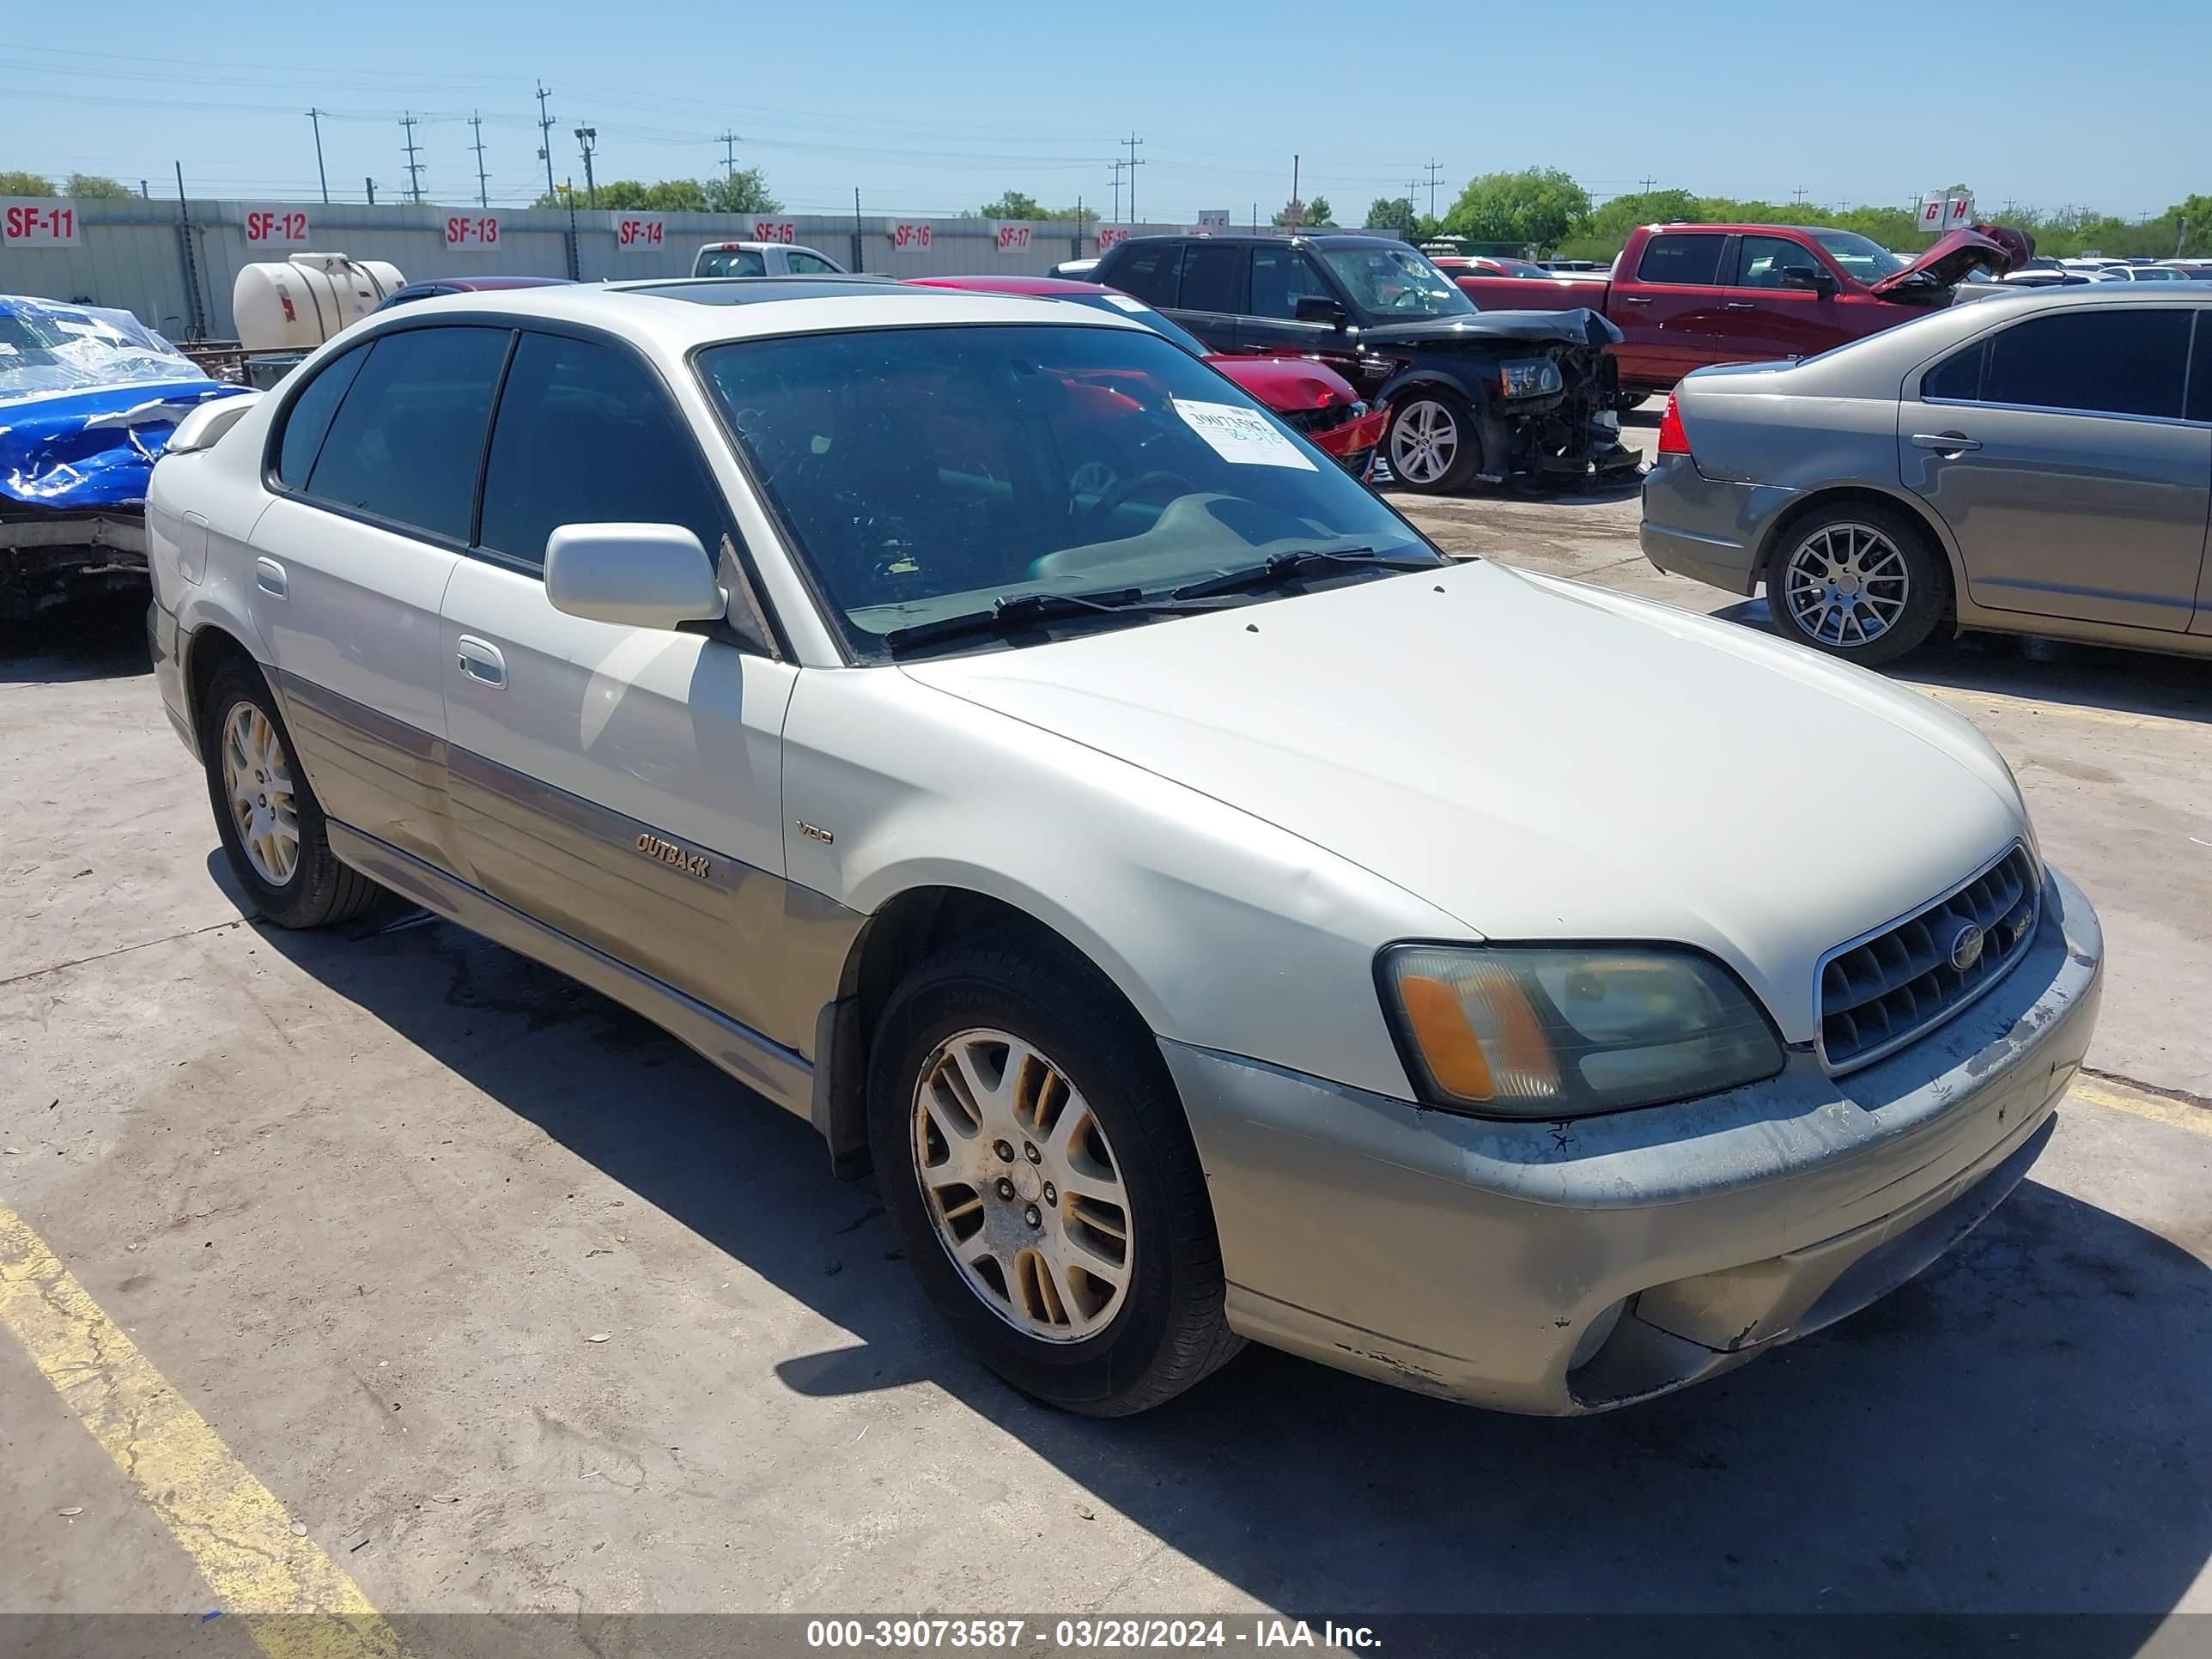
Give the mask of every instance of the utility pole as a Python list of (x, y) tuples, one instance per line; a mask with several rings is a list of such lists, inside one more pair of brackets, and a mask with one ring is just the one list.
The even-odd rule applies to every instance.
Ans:
[(734, 175), (734, 145), (738, 140), (738, 136), (726, 131), (723, 134), (718, 135), (717, 141), (724, 145), (726, 153), (725, 156), (726, 179)]
[(403, 115), (400, 122), (406, 134), (405, 152), (408, 157), (407, 168), (410, 177), (410, 196), (414, 204), (420, 204), (422, 198), (419, 179), (421, 165), (417, 160), (420, 147), (415, 143), (412, 136), (416, 119), (410, 112)]
[(556, 188), (550, 155), (550, 134), (556, 120), (547, 112), (546, 102), (550, 92), (539, 82), (535, 94), (540, 106), (540, 116), (538, 122), (541, 133), (541, 143), (537, 154), (544, 164), (549, 204), (558, 204), (558, 192)]
[(596, 210), (596, 192), (593, 167), (593, 143), (596, 138), (596, 127), (580, 126), (574, 130), (574, 136), (579, 142), (586, 177), (587, 206)]
[(1304, 204), (1299, 196), (1300, 155), (1294, 152), (1293, 161), (1293, 185), (1290, 210), (1291, 223), (1289, 227), (1293, 234), (1301, 228), (1304, 212)]
[(1118, 158), (1110, 162), (1109, 166), (1114, 191), (1114, 215), (1112, 223), (1121, 224), (1121, 188), (1122, 170), (1127, 163)]
[(1641, 188), (1646, 193), (1650, 192), (1656, 184), (1656, 176), (1645, 175), (1638, 181)]
[(366, 177), (365, 181), (365, 190), (368, 205), (374, 206), (376, 199), (376, 182), (373, 177)]
[(1129, 222), (1133, 226), (1138, 221), (1135, 175), (1134, 168), (1146, 163), (1135, 155), (1136, 149), (1145, 142), (1133, 131), (1130, 137), (1121, 143), (1131, 152), (1125, 165), (1129, 170)]
[[(1406, 204), (1407, 207), (1409, 217), (1416, 215), (1418, 210), (1415, 205), (1416, 197), (1417, 181), (1409, 179)], [(1407, 225), (1406, 228), (1409, 237), (1418, 230), (1418, 225)]]
[(322, 112), (312, 106), (306, 113), (313, 124), (322, 202), (328, 205), (330, 199), (323, 151), (319, 134), (319, 117)]
[(474, 142), (471, 147), (477, 155), (479, 179), (479, 208), (488, 208), (488, 181), (483, 161), (484, 149), (481, 137), (481, 114), (473, 111), (469, 121), (474, 131)]
[(1425, 167), (1430, 201), (1429, 205), (1429, 217), (1433, 222), (1436, 217), (1436, 191), (1442, 169), (1440, 163), (1432, 159)]
[(1800, 186), (1792, 191), (1793, 202), (1802, 204), (1808, 193), (1806, 187)]

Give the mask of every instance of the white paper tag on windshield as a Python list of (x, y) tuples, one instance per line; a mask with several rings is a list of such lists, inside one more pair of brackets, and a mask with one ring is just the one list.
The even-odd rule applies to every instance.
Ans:
[(1115, 293), (1107, 293), (1103, 296), (1108, 303), (1133, 313), (1142, 313), (1151, 309), (1145, 303), (1127, 295)]
[(1176, 413), (1223, 459), (1235, 464), (1278, 466), (1315, 471), (1314, 464), (1256, 411), (1214, 402), (1174, 398)]

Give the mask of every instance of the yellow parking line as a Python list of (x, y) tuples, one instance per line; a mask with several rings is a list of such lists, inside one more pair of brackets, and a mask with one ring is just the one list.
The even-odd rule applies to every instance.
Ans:
[(1950, 701), (1993, 704), (2030, 714), (2125, 728), (2152, 729), (2189, 726), (2196, 723), (2184, 718), (2152, 714), (2137, 714), (2022, 697), (2008, 694), (1936, 684), (1919, 684), (1913, 687), (1924, 694)]
[(406, 1659), (406, 1649), (349, 1575), (310, 1538), (296, 1534), (290, 1515), (98, 1305), (30, 1226), (11, 1210), (0, 1206), (0, 1322), (15, 1334), (40, 1370), (191, 1556), (224, 1613), (243, 1615), (252, 1637), (270, 1659)]
[(2069, 1097), (2179, 1127), (2199, 1134), (2212, 1136), (2212, 1109), (2152, 1094), (2111, 1080), (2078, 1076), (2069, 1090)]

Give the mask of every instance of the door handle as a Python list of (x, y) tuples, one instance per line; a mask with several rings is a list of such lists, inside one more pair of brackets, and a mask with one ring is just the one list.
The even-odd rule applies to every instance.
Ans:
[(285, 599), (288, 594), (288, 577), (284, 568), (275, 560), (264, 556), (257, 558), (255, 567), (255, 585), (262, 591), (277, 599)]
[(1983, 447), (1982, 442), (1955, 431), (1936, 434), (1912, 434), (1910, 441), (1914, 447), (1935, 451), (1948, 456), (1978, 450)]
[(1623, 295), (1619, 297), (1620, 303), (1626, 305), (1648, 306), (1653, 302), (1649, 296)]
[(502, 655), (496, 647), (477, 637), (463, 635), (456, 641), (457, 663), (460, 672), (488, 686), (501, 687), (507, 684), (506, 669)]
[(1745, 301), (1724, 301), (1724, 309), (1734, 311), (1753, 311), (1759, 308), (1755, 302)]

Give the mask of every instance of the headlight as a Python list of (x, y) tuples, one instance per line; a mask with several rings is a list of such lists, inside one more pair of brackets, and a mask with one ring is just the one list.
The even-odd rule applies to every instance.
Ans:
[(1563, 380), (1557, 364), (1547, 358), (1504, 362), (1499, 368), (1501, 393), (1508, 398), (1547, 395), (1559, 392), (1563, 388)]
[(1715, 1092), (1773, 1076), (1785, 1059), (1772, 1025), (1729, 970), (1697, 951), (1661, 946), (1479, 947), (1408, 945), (1391, 947), (1381, 956), (1379, 979), (1410, 1070), (1429, 1101), (1480, 1114), (1550, 1119), (1622, 1109)]

